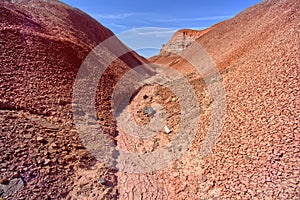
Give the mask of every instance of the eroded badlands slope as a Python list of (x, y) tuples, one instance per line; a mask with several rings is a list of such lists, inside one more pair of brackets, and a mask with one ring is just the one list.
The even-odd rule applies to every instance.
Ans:
[[(225, 21), (203, 34), (199, 31), (183, 30), (178, 32), (162, 49), (160, 54), (149, 60), (155, 63), (171, 67), (181, 72), (191, 83), (198, 98), (202, 111), (200, 118), (201, 123), (192, 146), (189, 151), (168, 167), (153, 174), (120, 176), (121, 192), (122, 199), (128, 199), (141, 196), (147, 199), (281, 199), (296, 199), (300, 197), (299, 190), (300, 172), (299, 163), (300, 159), (299, 120), (300, 109), (299, 104), (299, 78), (300, 68), (299, 44), (300, 38), (299, 15), (300, 3), (296, 0), (290, 0), (274, 1), (265, 1), (246, 10), (230, 20)], [(222, 75), (226, 94), (226, 116), (222, 133), (211, 154), (202, 159), (198, 159), (202, 143), (210, 123), (210, 112), (209, 108), (214, 99), (209, 99), (209, 94), (205, 85), (191, 64), (182, 57), (197, 57), (197, 52), (188, 45), (193, 38), (208, 52)], [(137, 116), (141, 118), (139, 110), (153, 102), (162, 103), (167, 109), (171, 107), (176, 116), (170, 115), (168, 126), (171, 130), (178, 130), (180, 112), (177, 100), (172, 101), (172, 96), (167, 90), (161, 89), (157, 93), (156, 86), (145, 88), (142, 93), (130, 106)], [(150, 150), (155, 141), (146, 141), (144, 146), (150, 145)], [(148, 97), (143, 100), (143, 95), (148, 93)], [(156, 95), (161, 93), (162, 97)], [(199, 62), (199, 66), (204, 63)], [(163, 137), (159, 140), (164, 141)]]
[[(235, 17), (204, 31), (180, 30), (163, 49), (159, 55), (150, 59), (153, 63), (166, 65), (181, 72), (190, 83), (196, 95), (200, 108), (200, 116), (191, 116), (191, 121), (199, 120), (200, 124), (190, 148), (176, 160), (160, 170), (142, 174), (126, 173), (109, 168), (96, 160), (83, 145), (72, 120), (72, 95), (73, 85), (78, 69), (92, 48), (114, 34), (80, 11), (55, 1), (20, 1), (15, 3), (1, 0), (0, 9), (1, 22), (0, 31), (1, 53), (0, 92), (1, 124), (0, 151), (0, 195), (10, 199), (142, 199), (299, 199), (299, 165), (300, 159), (299, 142), (299, 76), (300, 6), (298, 0), (274, 1), (265, 1), (244, 11)], [(137, 124), (146, 125), (154, 115), (150, 105), (157, 103), (163, 105), (167, 112), (167, 126), (170, 132), (163, 130), (156, 136), (145, 140), (133, 137), (122, 132), (111, 115), (111, 94), (117, 81), (130, 69), (147, 61), (131, 52), (114, 61), (101, 79), (96, 97), (97, 120), (107, 135), (116, 141), (118, 148), (143, 155), (156, 151), (170, 143), (175, 137), (180, 127), (180, 99), (167, 88), (150, 84), (140, 89), (132, 99), (128, 108)], [(221, 135), (211, 153), (203, 158), (198, 156), (211, 120), (211, 107), (214, 102), (203, 79), (182, 56), (173, 53), (181, 53), (189, 57), (197, 56), (197, 52), (190, 47), (193, 38), (209, 53), (221, 73), (226, 94), (226, 113), (224, 125)], [(118, 41), (113, 48), (102, 48), (98, 62), (103, 64), (121, 48), (126, 48)], [(159, 71), (151, 78), (163, 80), (176, 87), (178, 80), (170, 80)], [(179, 88), (180, 92), (188, 94), (186, 90)], [(187, 111), (194, 111), (192, 106)], [(153, 74), (150, 70), (145, 73)]]
[[(67, 196), (91, 195), (98, 199), (102, 199), (105, 192), (108, 199), (116, 195), (116, 191), (112, 191), (115, 183), (113, 179), (114, 175), (106, 169), (100, 169), (94, 174), (97, 178), (96, 182), (90, 181), (80, 186), (81, 176), (77, 174), (77, 170), (86, 169), (95, 164), (95, 159), (85, 148), (81, 142), (72, 120), (71, 102), (73, 85), (78, 69), (91, 50), (99, 43), (113, 36), (112, 32), (78, 9), (72, 8), (58, 1), (9, 1), (1, 0), (0, 5), (0, 40), (1, 48), (0, 94), (1, 129), (0, 138), (0, 177), (1, 183), (0, 196), (9, 199), (60, 199)], [(116, 132), (113, 120), (110, 116), (110, 103), (109, 99), (114, 85), (123, 74), (134, 66), (142, 64), (145, 60), (138, 56), (133, 52), (129, 52), (113, 62), (99, 82), (99, 89), (96, 96), (96, 110), (105, 134), (112, 138)], [(115, 39), (115, 47), (101, 47), (98, 62), (99, 67), (105, 64), (104, 60), (113, 56), (115, 50), (127, 48), (119, 41)], [(101, 173), (106, 173), (107, 187), (98, 182)], [(90, 190), (94, 188), (98, 189), (94, 195)], [(88, 191), (85, 187), (92, 188)]]

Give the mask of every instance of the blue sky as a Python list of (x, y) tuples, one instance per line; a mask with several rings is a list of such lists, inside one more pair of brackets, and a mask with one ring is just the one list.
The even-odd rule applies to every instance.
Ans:
[(195, 29), (200, 30), (211, 26), (221, 21), (231, 18), (240, 12), (251, 6), (260, 2), (262, 0), (250, 0), (244, 1), (232, 0), (228, 1), (220, 0), (182, 0), (178, 1), (174, 0), (154, 0), (150, 1), (132, 0), (63, 0), (61, 1), (79, 9), (87, 13), (114, 32), (125, 44), (135, 50), (143, 56), (148, 57), (158, 53), (161, 46), (169, 40), (176, 30), (186, 28)]

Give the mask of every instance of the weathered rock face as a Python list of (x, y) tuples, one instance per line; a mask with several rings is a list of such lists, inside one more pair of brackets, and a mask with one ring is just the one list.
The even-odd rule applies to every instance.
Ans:
[(164, 44), (161, 50), (160, 55), (167, 55), (174, 54), (178, 54), (182, 52), (191, 45), (192, 42), (199, 38), (206, 33), (211, 30), (212, 30), (218, 26), (220, 24), (217, 24), (205, 30), (198, 30), (200, 31), (188, 29), (183, 29), (176, 32), (168, 42), (169, 43)]
[(175, 33), (169, 42), (164, 45), (163, 46), (161, 50), (161, 54), (169, 54), (173, 53), (176, 54), (180, 53), (186, 49), (193, 41), (200, 37), (201, 33), (201, 31), (192, 30), (186, 29), (182, 30), (180, 30)]

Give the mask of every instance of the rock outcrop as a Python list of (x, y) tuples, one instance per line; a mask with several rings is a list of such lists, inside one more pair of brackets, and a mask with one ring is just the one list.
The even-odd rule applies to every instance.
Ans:
[(163, 55), (178, 54), (182, 52), (192, 44), (192, 42), (199, 38), (211, 30), (212, 30), (218, 26), (220, 24), (217, 24), (213, 26), (204, 30), (196, 30), (186, 29), (178, 30), (172, 37), (168, 42), (169, 43), (164, 44), (160, 52), (160, 55)]

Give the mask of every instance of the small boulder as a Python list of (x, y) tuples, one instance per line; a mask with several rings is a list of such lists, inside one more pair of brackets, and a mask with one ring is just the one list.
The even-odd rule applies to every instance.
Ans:
[(150, 115), (151, 116), (155, 115), (156, 112), (155, 111), (152, 107), (145, 107), (143, 111), (144, 114), (146, 115)]
[(22, 179), (20, 178), (15, 178), (11, 180), (7, 183), (9, 184), (0, 184), (0, 196), (2, 197), (6, 197), (11, 195), (19, 191), (24, 187), (24, 183)]
[(101, 185), (105, 185), (106, 183), (106, 179), (102, 177), (99, 179), (99, 181)]
[(167, 134), (171, 133), (171, 130), (166, 126), (164, 126), (164, 130)]

